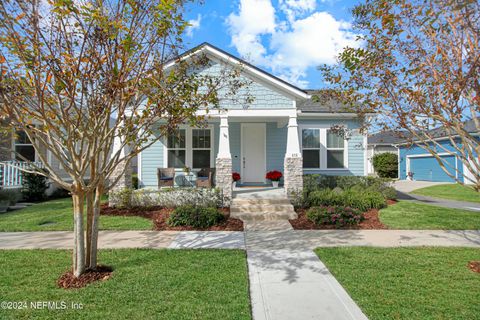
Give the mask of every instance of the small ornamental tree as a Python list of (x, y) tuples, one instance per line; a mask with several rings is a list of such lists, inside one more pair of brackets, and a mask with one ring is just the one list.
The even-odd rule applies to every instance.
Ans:
[[(98, 229), (101, 196), (118, 182), (122, 173), (115, 170), (130, 162), (133, 157), (182, 123), (201, 126), (205, 119), (195, 112), (200, 108), (218, 108), (222, 100), (232, 96), (244, 84), (238, 79), (239, 69), (225, 68), (216, 77), (190, 71), (204, 68), (209, 61), (203, 56), (178, 59), (167, 68), (167, 62), (175, 59), (182, 48), (182, 34), (188, 24), (183, 17), (183, 6), (188, 1), (176, 0), (44, 0), (5, 0), (0, 2), (0, 117), (14, 128), (25, 131), (47, 171), (29, 170), (46, 176), (71, 193), (73, 200), (74, 233), (73, 274), (78, 277), (87, 268), (96, 268)], [(62, 166), (67, 176), (60, 176), (40, 148), (46, 148), (54, 160)], [(130, 153), (122, 152), (126, 146), (130, 146)], [(86, 212), (86, 240), (84, 223)], [(167, 121), (159, 122), (160, 117)]]
[(390, 152), (382, 153), (373, 155), (373, 166), (377, 174), (382, 178), (398, 178), (398, 155)]
[(449, 176), (459, 182), (463, 172), (443, 161), (440, 154), (453, 152), (440, 141), (447, 140), (463, 165), (472, 175), (465, 175), (466, 182), (473, 183), (476, 189), (480, 191), (480, 142), (478, 135), (480, 128), (480, 4), (478, 0), (457, 1), (453, 0), (365, 0), (353, 9), (354, 25), (362, 44), (359, 48), (345, 48), (339, 56), (337, 65), (321, 67), (324, 79), (331, 85), (326, 91), (330, 98), (341, 99), (348, 107), (363, 116), (373, 113), (378, 114), (371, 124), (382, 129), (400, 131), (407, 143), (415, 143), (430, 153)]

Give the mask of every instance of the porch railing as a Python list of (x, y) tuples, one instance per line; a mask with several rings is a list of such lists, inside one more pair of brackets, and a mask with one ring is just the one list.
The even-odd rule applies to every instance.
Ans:
[(30, 168), (44, 168), (43, 164), (39, 162), (30, 163), (17, 161), (5, 161), (0, 163), (0, 188), (20, 188), (22, 185), (22, 170), (27, 170)]

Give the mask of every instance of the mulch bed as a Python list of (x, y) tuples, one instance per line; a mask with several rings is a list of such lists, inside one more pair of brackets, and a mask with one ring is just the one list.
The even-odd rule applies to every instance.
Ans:
[(228, 208), (220, 209), (226, 218), (224, 222), (208, 228), (196, 228), (188, 226), (179, 226), (175, 227), (169, 226), (166, 222), (173, 209), (171, 208), (155, 207), (147, 209), (141, 208), (123, 209), (107, 207), (109, 205), (103, 205), (101, 209), (101, 215), (120, 216), (137, 216), (152, 220), (153, 224), (153, 230), (160, 231), (164, 231), (168, 230), (173, 231), (243, 231), (243, 223), (241, 220), (230, 217), (230, 213)]
[(86, 286), (91, 283), (98, 281), (106, 281), (111, 277), (113, 270), (110, 266), (98, 265), (95, 270), (88, 270), (78, 278), (74, 276), (72, 271), (69, 271), (63, 274), (57, 281), (57, 287), (67, 289), (72, 289), (81, 288)]
[(480, 261), (470, 261), (468, 264), (468, 268), (474, 272), (480, 273)]
[[(292, 226), (294, 230), (308, 230), (343, 229), (354, 229), (352, 230), (367, 229), (371, 230), (374, 229), (389, 229), (379, 219), (379, 209), (372, 209), (364, 213), (364, 220), (357, 225), (350, 226), (346, 226), (339, 228), (333, 225), (317, 225), (306, 217), (306, 209), (297, 209), (298, 218), (296, 219), (288, 220)], [(388, 205), (392, 205), (398, 202), (392, 200), (388, 200), (387, 203)]]

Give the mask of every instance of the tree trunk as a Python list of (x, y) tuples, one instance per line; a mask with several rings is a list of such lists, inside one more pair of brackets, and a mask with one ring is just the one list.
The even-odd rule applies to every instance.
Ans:
[(83, 193), (76, 193), (72, 194), (74, 210), (74, 239), (73, 262), (73, 272), (74, 276), (78, 277), (85, 272), (85, 249), (84, 232), (83, 217), (84, 201), (84, 197)]
[[(92, 232), (92, 228), (94, 212), (94, 199), (94, 195), (92, 191), (91, 191), (86, 194), (86, 208), (87, 216), (86, 223), (87, 221), (86, 232), (86, 260), (87, 268), (93, 268), (90, 264), (91, 258), (91, 250)], [(97, 266), (93, 266), (94, 269)]]
[(101, 186), (96, 188), (95, 197), (93, 205), (93, 212), (91, 224), (91, 235), (90, 244), (88, 249), (89, 253), (89, 258), (88, 262), (89, 268), (95, 269), (97, 265), (98, 239), (98, 230), (101, 201), (102, 193), (103, 195), (103, 190)]

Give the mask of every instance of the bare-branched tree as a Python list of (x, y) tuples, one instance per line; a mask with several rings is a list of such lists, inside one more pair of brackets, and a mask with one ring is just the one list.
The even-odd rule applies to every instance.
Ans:
[[(205, 119), (196, 115), (199, 108), (218, 108), (222, 99), (227, 99), (245, 84), (238, 77), (240, 70), (225, 67), (220, 75), (212, 76), (199, 72), (210, 60), (200, 55), (186, 59), (176, 59), (178, 51), (182, 49), (182, 34), (188, 24), (181, 15), (186, 1), (170, 0), (3, 0), (0, 4), (0, 117), (13, 128), (26, 132), (46, 170), (30, 169), (46, 176), (71, 193), (73, 200), (74, 242), (73, 267), (74, 275), (79, 276), (88, 268), (96, 268), (98, 228), (101, 196), (110, 190), (120, 178), (118, 169), (179, 124), (201, 125)], [(47, 149), (53, 159), (60, 164), (66, 174), (61, 176), (43, 152), (38, 151)], [(130, 153), (121, 152), (125, 146), (130, 146)], [(84, 212), (87, 218), (85, 239)]]
[[(442, 160), (441, 153), (454, 151), (471, 175), (465, 175), (465, 181), (472, 183), (480, 191), (480, 142), (479, 138), (480, 124), (480, 46), (480, 3), (476, 0), (431, 0), (427, 1), (393, 0), (366, 0), (353, 9), (354, 25), (363, 44), (360, 48), (346, 48), (338, 57), (339, 65), (321, 67), (324, 77), (331, 85), (329, 94), (341, 99), (361, 114), (375, 113), (379, 116), (370, 124), (385, 130), (396, 130), (409, 143), (417, 144), (432, 154), (446, 173), (458, 182), (463, 172)], [(453, 150), (441, 142), (447, 139)]]

